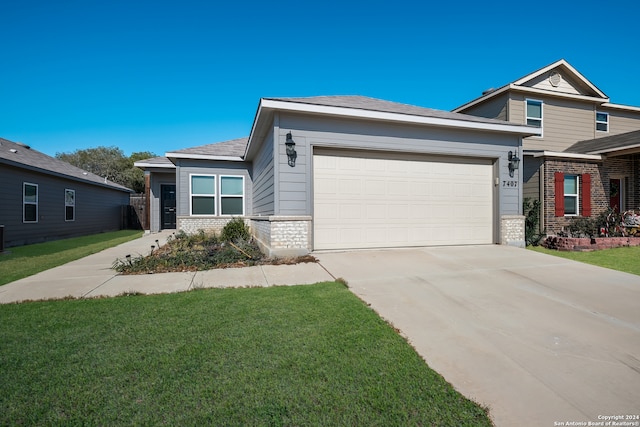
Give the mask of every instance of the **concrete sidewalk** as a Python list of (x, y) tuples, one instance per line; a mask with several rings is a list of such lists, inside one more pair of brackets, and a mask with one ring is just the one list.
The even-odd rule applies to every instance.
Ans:
[(178, 292), (198, 288), (310, 284), (335, 279), (318, 263), (305, 263), (293, 265), (267, 265), (193, 272), (137, 275), (120, 275), (111, 268), (116, 259), (125, 259), (127, 254), (134, 256), (149, 254), (152, 245), (164, 245), (171, 234), (168, 230), (160, 233), (146, 234), (140, 238), (69, 263), (5, 285), (0, 286), (0, 303), (9, 303), (30, 300), (55, 299), (68, 297), (85, 298), (104, 296), (116, 296), (121, 294), (138, 292), (146, 294)]

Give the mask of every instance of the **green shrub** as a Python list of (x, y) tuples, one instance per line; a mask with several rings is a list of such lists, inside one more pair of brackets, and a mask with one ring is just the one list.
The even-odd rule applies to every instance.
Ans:
[(595, 220), (591, 218), (585, 217), (572, 218), (570, 224), (566, 227), (572, 237), (581, 238), (591, 237), (597, 236), (598, 232), (598, 228)]
[(538, 199), (524, 198), (523, 203), (523, 212), (525, 216), (525, 237), (526, 245), (538, 246), (540, 242), (546, 233), (539, 231), (539, 224), (540, 202)]
[(245, 223), (243, 219), (236, 217), (226, 224), (222, 230), (221, 237), (222, 241), (233, 242), (240, 240), (250, 240), (251, 236), (249, 228)]

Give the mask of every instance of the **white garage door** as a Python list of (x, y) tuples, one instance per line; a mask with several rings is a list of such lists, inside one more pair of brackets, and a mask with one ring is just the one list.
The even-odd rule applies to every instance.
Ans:
[(479, 244), (493, 244), (493, 170), (491, 160), (436, 157), (425, 157), (384, 154), (378, 155), (336, 151), (314, 154), (314, 249), (337, 249)]

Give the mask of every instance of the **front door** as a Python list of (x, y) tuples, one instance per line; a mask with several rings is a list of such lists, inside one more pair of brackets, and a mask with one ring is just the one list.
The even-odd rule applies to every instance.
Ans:
[(610, 208), (617, 212), (621, 212), (622, 197), (621, 179), (610, 179)]
[(176, 185), (161, 185), (161, 221), (162, 229), (176, 229)]

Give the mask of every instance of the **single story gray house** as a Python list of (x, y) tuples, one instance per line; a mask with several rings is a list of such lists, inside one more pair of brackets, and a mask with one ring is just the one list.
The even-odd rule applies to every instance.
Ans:
[(128, 206), (131, 190), (33, 149), (26, 145), (0, 138), (0, 198), (2, 202), (0, 210), (0, 224), (3, 228), (4, 246), (9, 247), (121, 229), (123, 207)]
[(502, 243), (524, 247), (524, 218), (522, 214), (522, 180), (514, 172), (522, 155), (522, 138), (539, 134), (539, 129), (525, 125), (420, 107), (360, 96), (323, 96), (304, 98), (261, 98), (249, 137), (168, 152), (162, 157), (140, 161), (135, 165), (145, 170), (150, 214), (150, 232), (174, 228), (190, 233), (200, 230), (218, 230), (233, 217), (244, 217), (264, 251), (275, 256), (293, 255), (318, 250)]

